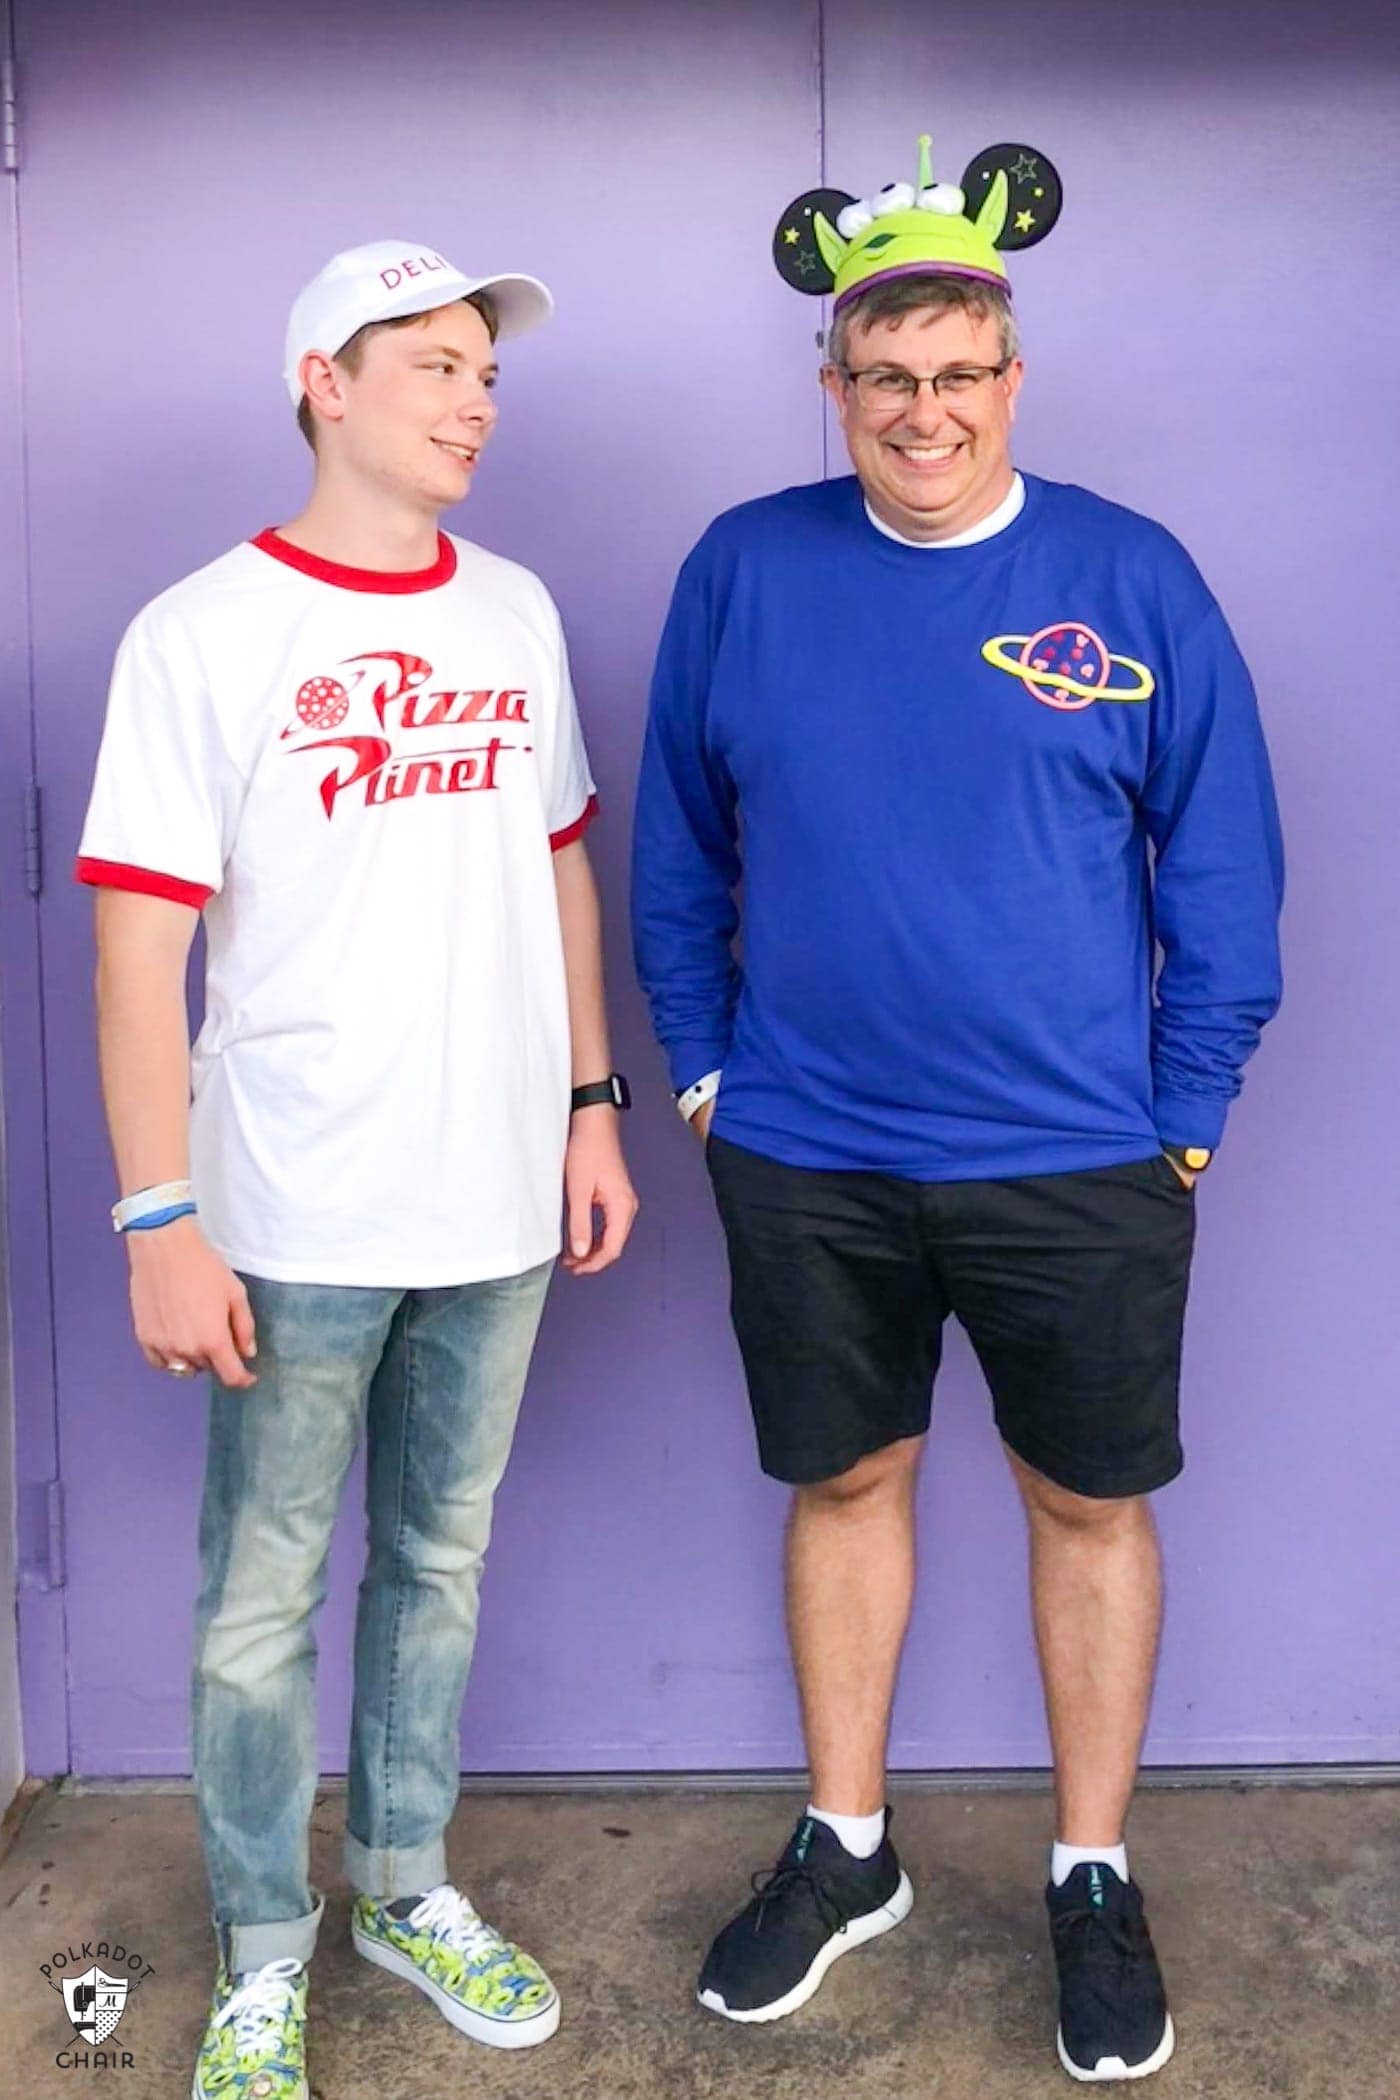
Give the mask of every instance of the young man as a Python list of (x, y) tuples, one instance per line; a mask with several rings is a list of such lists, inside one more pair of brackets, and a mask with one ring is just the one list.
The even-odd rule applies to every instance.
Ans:
[[(457, 2029), (497, 2047), (528, 2046), (554, 2033), (560, 2000), (540, 1966), (489, 1927), (448, 1879), (443, 1836), (458, 1794), (460, 1709), (474, 1642), (480, 1565), (559, 1237), (562, 1175), (571, 1272), (594, 1275), (618, 1257), (637, 1209), (617, 1135), (627, 1087), (610, 1069), (596, 894), (582, 837), (596, 808), (556, 607), (536, 576), (438, 528), (439, 513), (465, 498), (496, 420), (494, 342), (546, 319), (550, 295), (531, 277), (468, 278), (427, 248), (384, 242), (336, 256), (294, 303), (285, 378), (316, 464), (306, 509), (174, 585), (138, 614), (120, 648), (77, 874), (97, 888), (99, 1044), (138, 1341), (154, 1368), (213, 1377), (193, 1683), (193, 1764), (220, 1961), (193, 2094), (304, 2100), (306, 1975), (324, 1903), (308, 1883), (308, 1821), (316, 1779), (312, 1625), (342, 1483), (364, 1426), (369, 1547), (358, 1610), (345, 1855), (359, 1953), (422, 1989)], [(190, 1058), (184, 998), (187, 953), (202, 912), (208, 940), (206, 1019)]]
[[(796, 1486), (787, 1548), (789, 1622), (812, 1776), (811, 1804), (767, 1885), (716, 1938), (699, 1981), (702, 2003), (740, 2022), (779, 2018), (810, 1998), (833, 1958), (899, 1923), (913, 1898), (888, 1836), (884, 1766), (890, 1710), (913, 1585), (913, 1492), (945, 1317), (957, 1315), (977, 1349), (1030, 1526), (1035, 1620), (1056, 1769), (1058, 1825), (1047, 1898), (1060, 1983), (1059, 2058), (1077, 2080), (1147, 2075), (1171, 2055), (1173, 2024), (1122, 1838), (1151, 1694), (1161, 1578), (1148, 1494), (1178, 1473), (1178, 1356), (1194, 1228), (1192, 1183), (1219, 1141), (1241, 1068), (1277, 1001), (1281, 844), (1251, 682), (1217, 606), (1183, 549), (1160, 527), (1085, 492), (1014, 472), (1009, 436), (1022, 373), (999, 248), (1052, 223), (1059, 186), (1045, 157), (1015, 145), (978, 158), (959, 187), (932, 183), (925, 147), (919, 182), (862, 201), (809, 195), (780, 220), (774, 252), (794, 284), (837, 293), (825, 384), (840, 417), (856, 476), (785, 492), (722, 516), (683, 566), (657, 664), (635, 839), (637, 956), (682, 1109), (702, 1136), (733, 1267), (733, 1308), (766, 1472)], [(732, 954), (742, 836), (744, 965)]]

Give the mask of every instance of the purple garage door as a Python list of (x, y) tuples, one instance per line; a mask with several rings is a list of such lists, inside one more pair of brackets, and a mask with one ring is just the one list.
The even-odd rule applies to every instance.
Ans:
[[(26, 1553), (38, 1557), (46, 1480), (61, 1475), (66, 1564), (22, 1593), (26, 1717), (32, 1770), (181, 1773), (204, 1399), (146, 1372), (130, 1343), (92, 1051), (90, 901), (68, 882), (116, 635), (145, 597), (298, 503), (307, 470), (278, 379), (282, 317), (296, 286), (334, 249), (381, 233), (434, 243), (463, 264), (537, 270), (559, 294), (559, 322), (508, 356), (501, 430), (481, 489), (453, 524), (539, 569), (562, 602), (606, 817), (593, 834), (605, 889), (619, 1053), (640, 1098), (629, 1132), (645, 1213), (625, 1267), (595, 1284), (557, 1284), (494, 1544), (462, 1761), (480, 1771), (765, 1767), (798, 1757), (776, 1586), (782, 1493), (757, 1478), (698, 1156), (668, 1106), (625, 954), (625, 856), (649, 658), (676, 562), (716, 508), (823, 470), (810, 306), (781, 287), (766, 252), (780, 206), (822, 174), (855, 192), (911, 172), (914, 136), (932, 126), (944, 177), (993, 139), (1025, 138), (1051, 152), (1067, 184), (1061, 228), (1017, 273), (1032, 369), (1021, 424), (1024, 463), (1152, 510), (1187, 538), (1229, 611), (1260, 679), (1290, 833), (1289, 997), (1206, 1191), (1188, 1360), (1189, 1472), (1162, 1500), (1173, 1609), (1150, 1755), (1170, 1763), (1397, 1758), (1395, 1509), (1400, 1488), (1386, 1296), (1396, 1118), (1387, 1068), (1397, 1004), (1395, 878), (1386, 856), (1398, 751), (1377, 662), (1381, 576), (1395, 573), (1394, 408), (1372, 376), (1392, 287), (1369, 273), (1396, 202), (1380, 164), (1400, 85), (1361, 4), (1129, 8), (1103, 0), (1007, 0), (991, 37), (964, 10), (884, 0), (819, 24), (815, 4), (441, 7), (424, 0), (193, 7), (181, 0), (19, 0), (22, 231), (36, 738), (48, 869), (40, 902), (47, 1179), (32, 909), (13, 880), (0, 887), (11, 1215)], [(926, 1485), (922, 1601), (897, 1718), (896, 1758), (918, 1767), (1043, 1762), (1016, 1516), (969, 1356), (951, 1349)], [(323, 1761), (341, 1767), (360, 1535), (357, 1475), (338, 1536), (321, 1639)], [(43, 1212), (52, 1204), (54, 1370), (49, 1374)], [(24, 732), (5, 723), (6, 796), (25, 776)]]

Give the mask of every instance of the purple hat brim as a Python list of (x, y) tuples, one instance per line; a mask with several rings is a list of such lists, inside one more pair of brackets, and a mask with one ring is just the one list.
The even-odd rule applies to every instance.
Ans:
[(999, 288), (1010, 296), (1011, 288), (1009, 280), (1004, 276), (971, 266), (962, 266), (951, 263), (920, 262), (898, 266), (866, 277), (837, 296), (833, 308), (833, 315), (849, 302), (879, 284), (910, 276), (955, 276), (984, 282)]

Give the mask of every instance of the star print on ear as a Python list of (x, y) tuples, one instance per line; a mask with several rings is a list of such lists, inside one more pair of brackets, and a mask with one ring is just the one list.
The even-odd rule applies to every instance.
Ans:
[(818, 248), (813, 227), (814, 214), (821, 213), (833, 226), (840, 212), (855, 201), (848, 192), (830, 188), (817, 188), (798, 196), (782, 215), (775, 229), (772, 246), (774, 263), (784, 281), (796, 290), (815, 295), (829, 294), (834, 286), (833, 274)]
[(1045, 154), (1021, 143), (1003, 143), (987, 148), (969, 163), (961, 182), (967, 198), (968, 215), (973, 217), (1000, 172), (1007, 178), (1009, 205), (1006, 223), (995, 244), (1000, 251), (1013, 251), (1033, 246), (1052, 230), (1062, 210), (1063, 194), (1059, 174)]

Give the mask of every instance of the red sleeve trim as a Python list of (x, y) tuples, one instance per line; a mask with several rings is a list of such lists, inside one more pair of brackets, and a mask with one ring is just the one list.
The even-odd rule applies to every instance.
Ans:
[(578, 819), (568, 827), (550, 835), (551, 851), (557, 851), (582, 837), (598, 814), (598, 798), (596, 793), (590, 797)]
[(201, 911), (215, 892), (210, 887), (190, 882), (164, 873), (130, 865), (80, 857), (76, 862), (75, 879), (81, 883), (157, 896)]
[(446, 534), (438, 532), (438, 559), (427, 568), (409, 572), (368, 570), (334, 563), (288, 542), (270, 526), (250, 541), (255, 548), (305, 575), (347, 590), (373, 594), (400, 595), (434, 589), (451, 580), (457, 570), (456, 548)]

